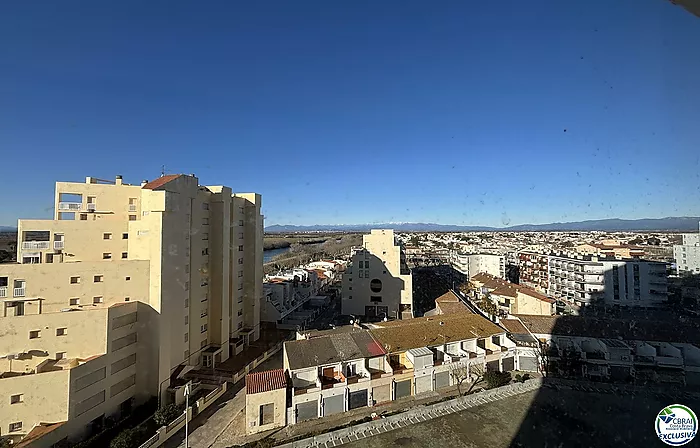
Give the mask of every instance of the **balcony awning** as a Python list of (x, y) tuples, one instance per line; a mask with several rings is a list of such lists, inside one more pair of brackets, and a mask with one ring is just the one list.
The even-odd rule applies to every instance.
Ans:
[(21, 301), (23, 302), (32, 301), (45, 300), (45, 299), (37, 297), (16, 297), (14, 298), (3, 298), (2, 301), (5, 302), (17, 302)]

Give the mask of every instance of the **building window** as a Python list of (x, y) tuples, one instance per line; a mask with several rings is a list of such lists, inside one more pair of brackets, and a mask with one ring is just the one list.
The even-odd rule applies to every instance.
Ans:
[(41, 331), (39, 330), (31, 330), (29, 334), (29, 339), (35, 339), (40, 338), (41, 334)]
[(14, 432), (23, 430), (22, 429), (22, 422), (15, 422), (9, 424), (9, 432)]
[(349, 300), (353, 299), (352, 298), (351, 294), (349, 297)]
[(128, 239), (128, 233), (123, 233), (122, 235), (122, 239), (124, 240)]
[(80, 282), (80, 276), (73, 276), (71, 277), (70, 278), (70, 283), (73, 284), (79, 284)]
[(57, 352), (56, 355), (55, 359), (57, 360), (64, 359), (66, 356), (66, 352)]
[(202, 203), (202, 209), (205, 210), (209, 210), (209, 204), (207, 203)]
[(130, 297), (125, 297), (124, 300), (125, 302), (129, 302), (130, 301)]
[(72, 306), (76, 306), (80, 304), (80, 299), (78, 298), (71, 298), (69, 301), (70, 305)]
[(208, 295), (207, 296), (206, 294), (202, 297), (201, 302), (206, 302), (208, 299)]
[(350, 286), (349, 288), (350, 292), (352, 290), (352, 286)]
[(136, 221), (137, 217), (136, 215), (129, 215), (129, 221)]
[(142, 211), (142, 216), (148, 216), (150, 213), (150, 211)]
[(203, 233), (202, 236), (202, 240), (208, 240), (208, 235), (209, 237), (208, 233)]
[(206, 324), (202, 324), (200, 328), (202, 334), (203, 333), (207, 331), (207, 329), (208, 325)]
[(187, 343), (188, 341), (189, 336), (188, 333), (185, 333), (184, 336), (184, 342)]
[(103, 282), (103, 275), (95, 275), (94, 278), (94, 283), (99, 283)]
[(130, 276), (126, 276), (125, 279), (125, 281), (130, 281)]
[(99, 304), (103, 303), (103, 297), (101, 296), (96, 296), (94, 297), (93, 298), (93, 304)]
[(238, 247), (238, 251), (242, 251), (244, 250), (244, 246), (243, 245), (239, 245)]
[(87, 214), (80, 214), (80, 220), (87, 220)]
[(57, 328), (56, 331), (56, 336), (63, 336), (67, 335), (67, 328), (65, 327), (61, 327), (63, 328)]
[(204, 248), (202, 251), (202, 255), (204, 256), (209, 255), (208, 248)]
[(205, 339), (201, 341), (200, 346), (202, 348), (206, 347), (208, 343), (208, 341), (209, 340)]
[(369, 271), (367, 270), (365, 270), (364, 273), (365, 278), (369, 278)]
[(10, 400), (10, 404), (15, 404), (24, 402), (23, 401), (23, 394), (18, 394), (14, 395), (11, 395)]
[(238, 260), (238, 264), (241, 265), (243, 264), (243, 258), (239, 258)]
[(190, 286), (189, 281), (186, 281), (184, 287), (185, 291), (189, 291)]
[(238, 322), (237, 329), (242, 329), (243, 325), (243, 322)]
[(127, 259), (128, 257), (128, 253), (126, 252), (122, 252), (121, 254), (121, 258), (123, 259)]
[(237, 314), (238, 316), (242, 316), (243, 315), (243, 311), (242, 310), (238, 310)]
[(207, 218), (203, 218), (202, 221), (202, 225), (209, 225), (209, 219)]
[(185, 317), (185, 325), (189, 325), (188, 324), (189, 319), (187, 315)]
[(274, 423), (274, 403), (270, 403), (266, 404), (260, 405), (259, 412), (259, 426), (268, 425)]
[(200, 317), (202, 317), (202, 318), (207, 316), (208, 315), (208, 311), (207, 310), (203, 310), (202, 312), (201, 310)]
[(106, 240), (111, 240), (112, 238), (112, 233), (104, 233), (103, 235), (103, 239)]
[(238, 278), (243, 277), (243, 271), (238, 271), (238, 277), (240, 277)]
[(112, 257), (111, 253), (103, 253), (102, 258), (105, 259), (111, 259)]
[(187, 308), (189, 307), (189, 299), (187, 298), (185, 298), (185, 302), (184, 307)]
[(363, 262), (361, 259), (359, 262), (359, 269), (362, 269), (363, 267)]
[(363, 278), (363, 271), (359, 270), (361, 271), (358, 271), (358, 276), (359, 278)]
[(184, 353), (184, 358), (186, 361), (190, 357), (190, 353), (189, 350), (185, 350)]
[(187, 264), (185, 266), (185, 273), (188, 274), (190, 273), (190, 266), (191, 265)]

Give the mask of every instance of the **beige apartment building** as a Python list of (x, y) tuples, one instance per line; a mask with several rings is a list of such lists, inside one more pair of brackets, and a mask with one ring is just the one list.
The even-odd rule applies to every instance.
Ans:
[(402, 247), (396, 243), (393, 229), (372, 229), (369, 235), (363, 235), (363, 247), (354, 249), (350, 265), (346, 269), (343, 275), (342, 313), (347, 315), (364, 316), (371, 319), (378, 318), (396, 319), (413, 317), (412, 275), (406, 264)]
[[(171, 398), (170, 382), (191, 368), (208, 367), (227, 360), (239, 348), (260, 338), (260, 299), (262, 295), (262, 253), (263, 221), (260, 194), (235, 194), (226, 186), (200, 186), (195, 175), (165, 175), (153, 181), (129, 186), (118, 176), (114, 182), (87, 177), (85, 183), (57, 182), (54, 220), (20, 220), (18, 226), (17, 263), (0, 265), (0, 392), (0, 399), (10, 404), (16, 395), (28, 396), (32, 376), (43, 382), (60, 367), (67, 383), (80, 379), (74, 369), (91, 369), (96, 359), (104, 358), (105, 366), (113, 361), (109, 340), (121, 338), (121, 327), (114, 327), (109, 316), (126, 306), (135, 307), (137, 320), (129, 324), (140, 329), (130, 341), (143, 356), (134, 360), (135, 369), (144, 375), (114, 400), (136, 399), (136, 404), (150, 396), (158, 396), (163, 404)], [(0, 406), (0, 434), (20, 439), (39, 423), (69, 422), (58, 427), (70, 439), (82, 434), (71, 429), (76, 412), (72, 404), (83, 395), (74, 395), (74, 389), (50, 388), (57, 410), (49, 415), (33, 410), (37, 402), (21, 401), (27, 412), (18, 415), (16, 406)], [(116, 407), (106, 387), (104, 400), (96, 398), (89, 414), (94, 420), (112, 415)], [(25, 382), (26, 386), (14, 387), (7, 381)], [(102, 381), (113, 382), (108, 368)]]

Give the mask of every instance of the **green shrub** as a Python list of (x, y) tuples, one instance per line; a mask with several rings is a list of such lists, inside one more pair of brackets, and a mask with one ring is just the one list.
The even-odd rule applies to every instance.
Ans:
[(138, 448), (141, 444), (141, 432), (139, 428), (134, 428), (132, 429), (127, 429), (118, 434), (110, 443), (110, 448)]
[(490, 389), (502, 386), (508, 384), (511, 380), (511, 376), (510, 372), (501, 372), (489, 371), (484, 374), (484, 379), (487, 384), (487, 388)]
[(153, 417), (155, 422), (160, 426), (166, 426), (182, 414), (184, 410), (184, 406), (179, 406), (175, 404), (170, 404), (161, 408), (156, 411)]

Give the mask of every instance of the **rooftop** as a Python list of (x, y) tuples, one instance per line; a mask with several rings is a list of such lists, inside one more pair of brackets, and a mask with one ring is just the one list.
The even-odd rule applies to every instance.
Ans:
[(435, 346), (450, 342), (488, 337), (493, 335), (505, 333), (502, 329), (482, 316), (468, 312), (463, 312), (432, 317), (409, 319), (378, 323), (370, 331), (376, 340), (381, 343), (387, 352), (391, 353), (415, 348)]
[(285, 342), (284, 347), (289, 363), (289, 369), (294, 370), (358, 359), (382, 355), (386, 353), (368, 331), (360, 329), (356, 331), (349, 331), (344, 329), (339, 331), (335, 330), (330, 330), (306, 339)]
[(183, 175), (181, 174), (172, 174), (170, 175), (164, 175), (159, 178), (145, 184), (142, 188), (145, 189), (155, 190), (171, 181), (173, 181)]
[(283, 369), (272, 370), (252, 373), (245, 376), (246, 394), (251, 394), (267, 392), (274, 390), (283, 389), (287, 387), (287, 380)]

